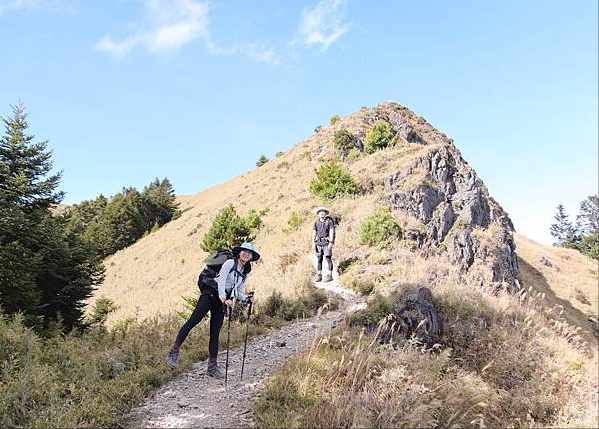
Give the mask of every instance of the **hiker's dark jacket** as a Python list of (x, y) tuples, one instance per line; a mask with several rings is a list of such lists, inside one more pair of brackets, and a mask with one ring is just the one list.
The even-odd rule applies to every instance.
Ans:
[(329, 243), (334, 243), (335, 239), (335, 229), (333, 220), (329, 218), (325, 218), (325, 219), (322, 223), (318, 218), (314, 223), (314, 229), (316, 232), (316, 244), (321, 246), (325, 246)]

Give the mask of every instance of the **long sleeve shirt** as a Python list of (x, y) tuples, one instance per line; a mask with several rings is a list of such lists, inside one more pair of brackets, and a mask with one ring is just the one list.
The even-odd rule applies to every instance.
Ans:
[[(242, 302), (247, 302), (248, 298), (244, 293), (244, 290), (246, 279), (242, 274), (244, 268), (238, 264), (237, 259), (229, 259), (223, 263), (220, 271), (215, 280), (217, 281), (219, 298), (224, 301), (228, 294), (232, 299), (236, 299)], [(235, 263), (237, 268), (232, 270)]]

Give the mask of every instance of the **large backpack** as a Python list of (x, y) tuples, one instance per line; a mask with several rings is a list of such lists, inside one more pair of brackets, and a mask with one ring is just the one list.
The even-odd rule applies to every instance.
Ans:
[[(236, 258), (230, 250), (222, 249), (207, 257), (204, 261), (206, 264), (204, 268), (201, 272), (198, 279), (198, 286), (201, 292), (218, 293), (218, 285), (216, 279), (223, 265), (227, 260)], [(241, 275), (245, 278), (251, 270), (251, 266), (249, 262), (245, 264), (244, 271)], [(236, 265), (234, 264), (227, 275), (236, 269)]]

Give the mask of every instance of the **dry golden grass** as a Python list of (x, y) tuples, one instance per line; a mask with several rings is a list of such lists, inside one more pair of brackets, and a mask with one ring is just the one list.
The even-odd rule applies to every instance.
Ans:
[(431, 289), (438, 309), (443, 316), (445, 329), (441, 354), (407, 346), (395, 350), (378, 346), (374, 336), (361, 337), (347, 327), (343, 327), (288, 364), (270, 380), (266, 390), (257, 403), (256, 415), (258, 426), (269, 427), (293, 426), (307, 427), (597, 427), (598, 373), (596, 341), (586, 344), (575, 328), (564, 321), (550, 302), (531, 284), (529, 290), (521, 295), (500, 294), (469, 284), (443, 256), (422, 256), (400, 248), (390, 252), (356, 249), (360, 257), (351, 269), (360, 269), (380, 263), (376, 269), (386, 267), (387, 292), (404, 290), (423, 285)]
[[(561, 305), (564, 309), (563, 317), (570, 323), (581, 327), (584, 331), (590, 332), (594, 329), (588, 319), (588, 315), (597, 319), (599, 312), (598, 265), (596, 261), (572, 249), (556, 248), (539, 244), (519, 234), (515, 234), (516, 247), (525, 286), (533, 286), (535, 291), (545, 294), (545, 298), (549, 305)], [(541, 261), (544, 256), (552, 266), (545, 266)]]
[[(459, 342), (462, 321), (470, 316), (497, 321), (496, 332), (480, 331), (480, 348), (476, 349), (479, 368), (456, 367), (457, 372), (445, 380), (450, 384), (455, 381), (466, 392), (459, 403), (446, 402), (449, 407), (465, 411), (459, 415), (443, 414), (444, 423), (476, 424), (484, 421), (497, 424), (498, 420), (480, 409), (475, 394), (490, 392), (496, 387), (487, 385), (486, 372), (509, 373), (512, 360), (529, 357), (539, 376), (553, 378), (549, 384), (526, 384), (518, 393), (522, 399), (530, 398), (530, 406), (542, 411), (547, 396), (554, 395), (560, 401), (562, 414), (543, 420), (566, 426), (597, 425), (597, 342), (590, 332), (586, 314), (597, 314), (597, 265), (574, 251), (543, 246), (516, 235), (517, 249), (529, 298), (521, 307), (517, 297), (501, 294), (497, 296), (475, 285), (474, 276), (464, 276), (444, 256), (418, 250), (410, 242), (402, 241), (392, 250), (377, 250), (358, 243), (359, 225), (385, 197), (381, 184), (384, 178), (413, 164), (416, 158), (449, 141), (421, 118), (406, 110), (400, 110), (429, 145), (400, 144), (344, 165), (369, 193), (328, 203), (332, 212), (341, 216), (334, 258), (336, 265), (350, 258), (354, 261), (344, 276), (368, 276), (375, 274), (383, 278), (374, 285), (374, 292), (388, 293), (405, 287), (428, 286), (448, 313), (459, 318), (448, 322)], [(249, 289), (255, 289), (257, 298), (264, 299), (274, 290), (290, 292), (312, 267), (307, 257), (311, 252), (310, 238), (314, 207), (324, 203), (308, 193), (307, 188), (320, 162), (334, 157), (333, 133), (342, 127), (357, 134), (366, 132), (365, 118), (372, 115), (372, 110), (361, 110), (311, 136), (283, 155), (254, 170), (197, 194), (178, 197), (183, 212), (180, 218), (107, 259), (107, 279), (90, 301), (104, 295), (121, 306), (109, 322), (136, 315), (141, 318), (169, 313), (182, 307), (181, 295), (193, 295), (204, 255), (199, 244), (217, 212), (231, 202), (243, 216), (251, 209), (270, 209), (262, 218), (264, 225), (257, 235), (256, 246), (264, 258), (255, 266), (249, 281)], [(518, 330), (510, 331), (512, 324), (533, 324), (537, 330), (524, 330), (534, 341), (528, 343), (518, 338), (510, 341), (510, 335), (518, 335)], [(511, 420), (509, 396), (502, 392), (488, 396), (505, 409), (505, 415)], [(422, 229), (421, 223), (405, 215), (397, 215), (403, 228)], [(296, 231), (289, 231), (287, 221), (294, 211), (304, 220)], [(484, 368), (495, 355), (488, 355), (489, 343), (499, 347), (495, 369)], [(372, 401), (385, 405), (385, 396), (356, 397), (352, 401)], [(493, 230), (476, 232), (493, 248)], [(440, 363), (432, 355), (413, 370)], [(524, 413), (521, 421), (509, 420), (512, 425), (533, 426)], [(426, 381), (415, 372), (407, 379), (424, 386)], [(399, 368), (388, 368), (388, 377), (397, 380)], [(539, 266), (541, 255), (550, 260), (554, 267)], [(350, 424), (361, 425), (366, 421), (356, 413)], [(369, 367), (377, 359), (365, 355), (363, 365)], [(298, 390), (311, 388), (298, 378)], [(380, 108), (386, 112), (397, 107), (385, 105)], [(583, 328), (582, 339), (577, 335), (576, 326)], [(416, 175), (408, 183), (426, 178)], [(406, 351), (401, 361), (411, 357), (410, 351)], [(458, 391), (440, 389), (448, 395)], [(336, 404), (342, 408), (346, 403), (340, 399)], [(492, 334), (503, 341), (494, 343)], [(474, 410), (485, 417), (479, 420)], [(546, 386), (557, 391), (547, 393)], [(559, 392), (559, 383), (566, 387)], [(383, 391), (391, 397), (396, 393)], [(558, 304), (564, 311), (560, 316)]]

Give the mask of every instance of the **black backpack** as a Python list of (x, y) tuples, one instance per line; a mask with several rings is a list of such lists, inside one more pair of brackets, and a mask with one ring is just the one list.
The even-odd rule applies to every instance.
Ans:
[[(207, 257), (204, 261), (206, 265), (199, 275), (198, 282), (198, 286), (201, 292), (214, 293), (214, 292), (218, 293), (218, 285), (216, 279), (223, 265), (227, 260), (236, 258), (230, 250), (222, 249)], [(249, 262), (245, 264), (243, 273), (240, 273), (244, 279), (251, 270), (251, 265)], [(236, 264), (234, 264), (227, 275), (236, 269)]]

